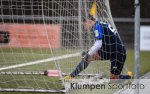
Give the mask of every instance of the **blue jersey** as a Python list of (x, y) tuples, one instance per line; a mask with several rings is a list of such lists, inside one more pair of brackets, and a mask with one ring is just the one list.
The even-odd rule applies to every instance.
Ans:
[(118, 34), (115, 29), (113, 29), (111, 25), (106, 23), (102, 23), (96, 22), (95, 23), (93, 27), (93, 30), (95, 37), (96, 40), (102, 40), (101, 54), (108, 54), (106, 53), (110, 54), (117, 51), (118, 52), (125, 54), (126, 53), (125, 48), (119, 36), (118, 35)]

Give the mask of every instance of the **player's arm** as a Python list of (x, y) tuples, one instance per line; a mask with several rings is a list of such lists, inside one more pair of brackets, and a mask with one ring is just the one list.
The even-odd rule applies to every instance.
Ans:
[[(100, 60), (101, 58), (99, 53), (97, 52), (92, 56), (90, 61)], [(89, 52), (87, 51), (83, 51), (82, 53), (82, 57), (83, 57)]]
[(100, 56), (98, 54), (98, 50), (101, 49), (102, 43), (103, 34), (103, 30), (101, 25), (97, 23), (94, 28), (94, 32), (96, 41), (95, 42), (91, 48), (89, 49), (88, 53), (92, 58), (92, 60), (97, 60), (98, 57), (100, 60)]
[(102, 40), (96, 40), (93, 46), (89, 49), (88, 53), (85, 53), (82, 58), (82, 59), (75, 69), (70, 75), (65, 78), (66, 79), (69, 77), (74, 77), (80, 73), (81, 72), (88, 67), (89, 64), (92, 59), (92, 56), (97, 53), (97, 51), (101, 48), (102, 42)]
[(100, 58), (99, 53), (98, 55), (98, 50), (101, 48), (102, 44), (102, 40), (98, 39), (100, 40), (96, 40), (92, 47), (86, 52), (83, 52), (82, 55), (83, 59), (87, 54), (89, 57), (88, 61), (89, 60), (91, 61), (95, 60), (99, 60)]
[(88, 53), (91, 57), (91, 61), (93, 60), (97, 60), (101, 58), (100, 57), (98, 54), (98, 50), (101, 48), (102, 44), (102, 40), (96, 40), (93, 46), (89, 49)]

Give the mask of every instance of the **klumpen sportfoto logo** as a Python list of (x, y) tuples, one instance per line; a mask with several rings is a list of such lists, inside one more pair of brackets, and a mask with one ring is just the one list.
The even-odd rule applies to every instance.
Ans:
[(145, 89), (146, 87), (146, 85), (145, 84), (140, 82), (141, 83), (135, 83), (135, 81), (127, 80), (119, 80), (118, 78), (118, 82), (116, 79), (116, 81), (112, 81), (108, 79), (98, 80), (94, 81), (87, 79), (75, 79), (77, 80), (73, 80), (65, 81), (65, 88), (70, 90), (74, 90), (78, 89), (79, 90), (81, 89), (85, 90), (89, 90), (91, 91), (96, 89), (98, 90), (113, 89), (113, 90), (116, 89), (134, 89), (132, 90), (137, 89)]

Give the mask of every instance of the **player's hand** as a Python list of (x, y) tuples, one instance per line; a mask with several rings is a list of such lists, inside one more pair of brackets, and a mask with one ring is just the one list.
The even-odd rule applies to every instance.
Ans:
[(86, 57), (84, 56), (87, 55), (88, 51), (83, 51), (81, 55), (82, 57)]
[(95, 53), (92, 57), (92, 61), (99, 60), (101, 59), (100, 55), (97, 53)]
[(91, 57), (88, 53), (88, 51), (83, 51), (82, 54), (82, 60), (84, 60), (88, 62), (91, 60)]

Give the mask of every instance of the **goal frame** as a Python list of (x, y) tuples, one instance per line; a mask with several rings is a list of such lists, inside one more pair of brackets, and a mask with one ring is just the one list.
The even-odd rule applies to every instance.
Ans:
[[(6, 88), (0, 88), (0, 91), (5, 92), (50, 92), (52, 93), (57, 92), (61, 92), (65, 93), (66, 91), (65, 89), (63, 90), (46, 89), (24, 89), (26, 88), (22, 89)], [(42, 11), (43, 16), (42, 14), (42, 18), (41, 16), (36, 16), (35, 14), (34, 18), (38, 20), (44, 20), (42, 21), (49, 20), (55, 20), (59, 21), (66, 20), (67, 18), (67, 22), (69, 19), (71, 22), (72, 18), (72, 17), (49, 17), (44, 15)], [(0, 75), (44, 75), (44, 72), (0, 72)], [(23, 16), (13, 15), (14, 16), (10, 17), (12, 15), (0, 15), (1, 18), (6, 19), (22, 19), (31, 20), (33, 16), (32, 17), (28, 16), (22, 17)], [(82, 28), (81, 25), (81, 8), (78, 8), (79, 9), (78, 12), (79, 13), (78, 17), (74, 17), (73, 19), (74, 19), (79, 22), (78, 26), (79, 30), (79, 41), (80, 39), (81, 41), (82, 36), (81, 38), (82, 33), (81, 35)], [(46, 61), (42, 61), (40, 62), (29, 62), (28, 64), (24, 65), (25, 64), (20, 64), (20, 66), (12, 66), (4, 68), (0, 68), (0, 70), (11, 69), (13, 68), (31, 65), (38, 64), (45, 62)], [(106, 2), (108, 6), (107, 6), (109, 14), (109, 15), (111, 18), (112, 20), (111, 10), (110, 12), (109, 0), (106, 0)], [(62, 55), (61, 58), (59, 57), (57, 57), (53, 59), (47, 59), (48, 61), (52, 61), (60, 59), (62, 58)], [(80, 55), (80, 53), (76, 53), (75, 55), (69, 55), (69, 57), (75, 57)], [(80, 74), (79, 76), (85, 75), (89, 76), (93, 76), (97, 74)], [(67, 74), (65, 73), (61, 73), (61, 76), (65, 76)], [(83, 0), (78, 0), (79, 4), (80, 7), (82, 7), (81, 6), (80, 2)], [(80, 41), (79, 42), (80, 46), (82, 47), (82, 42)], [(112, 27), (115, 27), (114, 23), (110, 23), (114, 26)], [(65, 58), (67, 57), (65, 56), (63, 57)], [(82, 48), (80, 48), (82, 49), (84, 48)]]

